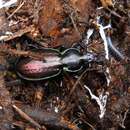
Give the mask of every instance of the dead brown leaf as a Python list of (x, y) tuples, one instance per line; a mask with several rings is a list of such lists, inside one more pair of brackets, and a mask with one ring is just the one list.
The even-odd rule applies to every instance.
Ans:
[(74, 43), (80, 40), (81, 39), (81, 35), (84, 31), (85, 30), (84, 25), (79, 25), (80, 21), (81, 22), (87, 23), (88, 21), (89, 16), (91, 13), (91, 9), (95, 8), (94, 7), (93, 4), (91, 0), (85, 0), (81, 2), (82, 1), (78, 0), (66, 2), (65, 3), (58, 0), (53, 0), (55, 1), (49, 0), (44, 0), (42, 7), (43, 7), (40, 12), (39, 17), (39, 23), (38, 25), (40, 30), (42, 34), (42, 36), (49, 37), (52, 39), (51, 43), (51, 47), (59, 46), (60, 45), (64, 45), (68, 47), (69, 47)]

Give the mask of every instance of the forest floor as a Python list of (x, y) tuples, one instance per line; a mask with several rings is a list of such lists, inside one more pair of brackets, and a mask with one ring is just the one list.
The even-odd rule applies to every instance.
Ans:
[(128, 0), (46, 0), (0, 0), (0, 130), (130, 130), (130, 58), (130, 1)]

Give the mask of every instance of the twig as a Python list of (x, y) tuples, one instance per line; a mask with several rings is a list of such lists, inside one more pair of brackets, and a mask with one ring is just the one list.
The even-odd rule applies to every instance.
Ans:
[(19, 9), (23, 6), (25, 2), (23, 1), (16, 9), (16, 11), (15, 9), (13, 13), (9, 15), (7, 19), (11, 18)]
[(106, 9), (112, 14), (117, 17), (121, 19), (122, 17), (116, 12), (112, 10), (107, 7)]
[(70, 99), (70, 98), (72, 94), (75, 90), (80, 81), (84, 75), (88, 70), (87, 68), (80, 76), (77, 80), (73, 87), (72, 88), (69, 94), (68, 98)]
[(95, 126), (93, 126), (88, 122), (83, 119), (80, 119), (85, 123), (91, 128), (93, 129), (91, 130), (97, 130), (93, 127)]
[[(13, 105), (13, 108), (18, 112), (20, 116), (35, 126), (39, 128), (44, 128), (42, 127), (44, 126), (41, 127), (41, 125), (35, 121), (24, 112), (19, 108), (15, 105)], [(45, 126), (44, 129), (45, 130), (46, 130)]]
[(73, 25), (75, 30), (79, 36), (80, 38), (81, 36), (81, 35), (79, 31), (73, 18), (73, 11), (69, 16)]
[(122, 128), (126, 128), (124, 124), (125, 121), (128, 113), (129, 111), (129, 109), (125, 111), (124, 116), (120, 125)]
[(75, 123), (73, 123), (67, 120), (62, 116), (59, 115), (55, 113), (50, 112), (42, 111), (42, 109), (34, 108), (29, 106), (23, 105), (25, 106), (21, 106), (22, 108), (20, 109), (24, 110), (24, 113), (25, 111), (28, 115), (36, 120), (37, 120), (46, 126), (50, 128), (54, 129), (56, 128), (62, 130), (60, 129), (75, 130), (82, 130), (76, 126), (78, 125), (75, 125)]
[(0, 55), (11, 55), (20, 57), (21, 56), (34, 58), (39, 59), (43, 59), (44, 57), (45, 56), (41, 55), (41, 53), (37, 53), (29, 51), (18, 50), (10, 48), (9, 48), (6, 46), (0, 46)]
[(0, 36), (0, 41), (8, 41), (18, 37), (20, 37), (24, 34), (30, 32), (34, 29), (34, 26), (32, 25), (28, 27), (27, 27), (16, 32), (9, 35), (4, 35)]

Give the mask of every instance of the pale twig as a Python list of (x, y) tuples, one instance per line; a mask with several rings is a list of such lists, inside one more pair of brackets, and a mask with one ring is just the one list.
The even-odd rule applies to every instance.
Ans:
[(81, 37), (81, 35), (79, 31), (73, 18), (73, 13), (72, 13), (69, 15), (74, 28), (79, 36)]
[(124, 123), (125, 123), (126, 118), (129, 111), (129, 109), (127, 109), (124, 114), (124, 116), (120, 125), (122, 128), (126, 128)]
[(7, 19), (11, 18), (19, 9), (23, 6), (25, 2), (23, 1), (16, 9), (16, 11), (15, 9), (13, 13), (9, 15)]

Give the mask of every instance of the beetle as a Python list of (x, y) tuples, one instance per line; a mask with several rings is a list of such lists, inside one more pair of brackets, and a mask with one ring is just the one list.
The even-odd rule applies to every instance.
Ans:
[(37, 59), (29, 57), (22, 57), (18, 59), (15, 65), (17, 75), (23, 79), (33, 81), (43, 80), (51, 78), (59, 75), (62, 71), (63, 70), (69, 72), (76, 72), (80, 71), (83, 67), (83, 63), (94, 61), (96, 60), (96, 58), (94, 54), (90, 53), (81, 54), (79, 50), (75, 48), (71, 48), (64, 50), (66, 51), (61, 52), (56, 49), (48, 48), (44, 48), (40, 49), (35, 49), (36, 54), (37, 52), (40, 53), (43, 58), (41, 59)]

